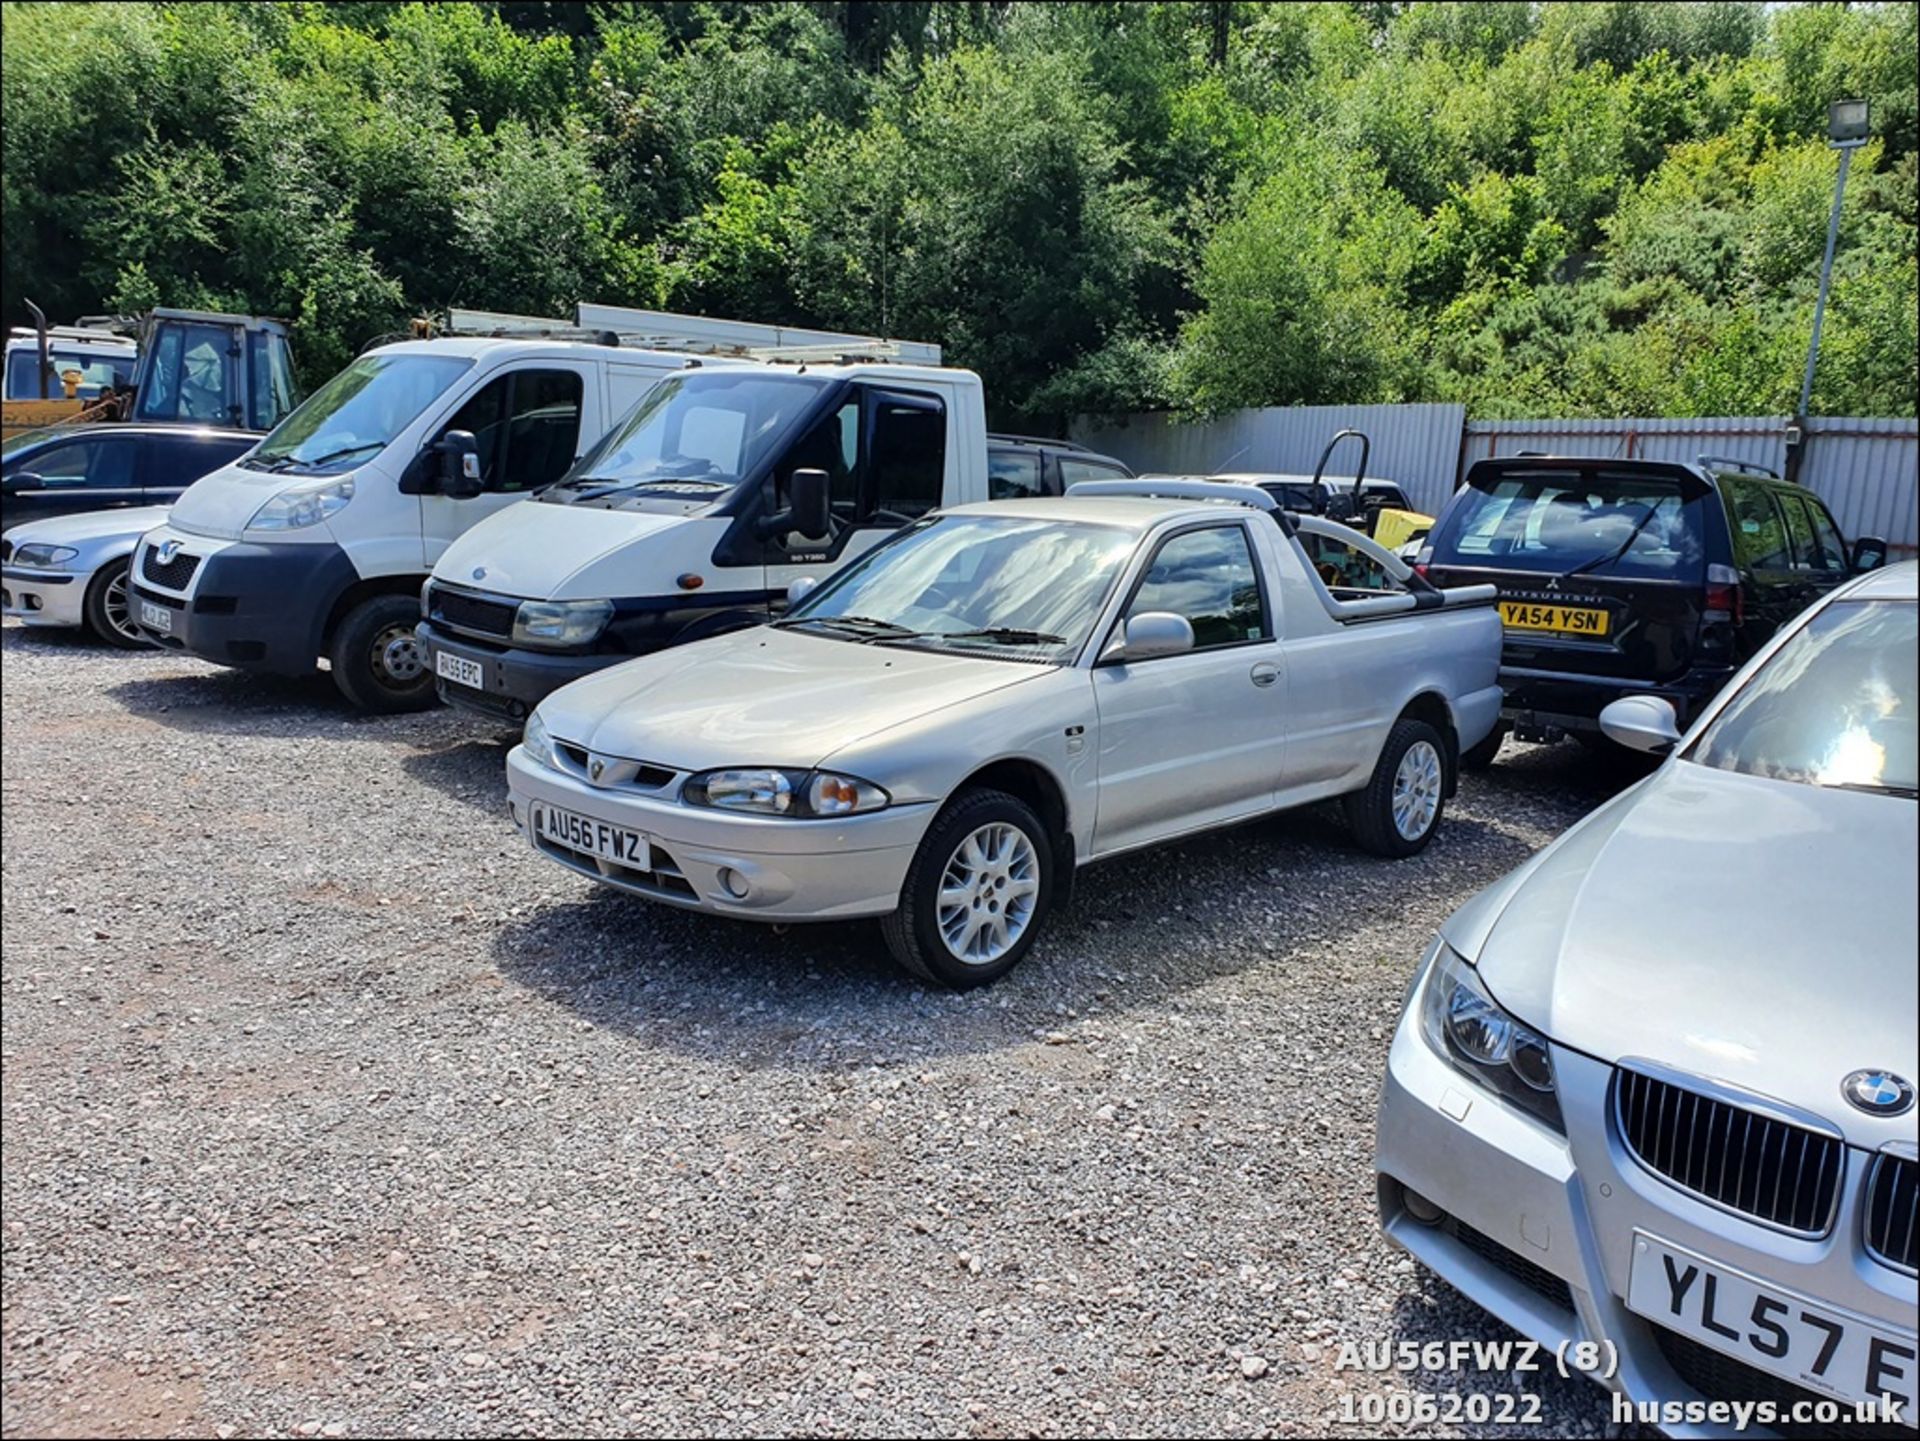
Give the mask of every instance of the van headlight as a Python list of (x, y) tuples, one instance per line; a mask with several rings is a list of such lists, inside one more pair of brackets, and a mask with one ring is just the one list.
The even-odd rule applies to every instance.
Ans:
[(535, 709), (528, 717), (523, 733), (522, 744), (527, 756), (548, 768), (557, 768), (553, 743), (539, 710)]
[(516, 612), (510, 638), (516, 643), (535, 646), (556, 647), (584, 645), (596, 640), (613, 615), (613, 603), (607, 599), (563, 602), (529, 601), (521, 603)]
[(828, 771), (754, 767), (711, 770), (694, 775), (683, 787), (682, 798), (687, 804), (734, 811), (797, 818), (828, 818), (882, 809), (890, 803), (890, 795), (880, 787), (854, 777)]
[(310, 481), (292, 486), (282, 491), (263, 504), (247, 524), (247, 530), (284, 531), (306, 528), (321, 524), (346, 506), (356, 492), (351, 476), (333, 479)]
[(1543, 1035), (1517, 1020), (1491, 997), (1473, 967), (1442, 941), (1438, 946), (1422, 1004), (1422, 1028), (1428, 1042), (1462, 1073), (1564, 1134), (1564, 1126), (1557, 1099), (1549, 1043)]

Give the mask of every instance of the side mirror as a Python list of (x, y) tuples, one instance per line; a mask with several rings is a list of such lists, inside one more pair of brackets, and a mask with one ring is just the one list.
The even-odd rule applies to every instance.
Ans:
[(1681, 739), (1674, 706), (1665, 699), (1649, 696), (1629, 696), (1612, 702), (1603, 709), (1598, 718), (1603, 733), (1610, 739), (1627, 748), (1654, 755), (1667, 755)]
[(431, 447), (437, 455), (438, 492), (450, 498), (465, 499), (477, 497), (484, 491), (476, 438), (470, 431), (449, 431)]
[(768, 537), (796, 533), (808, 539), (823, 540), (831, 535), (830, 514), (830, 478), (824, 469), (795, 469), (787, 479), (785, 506), (764, 518), (760, 527), (762, 535)]
[(1888, 552), (1888, 542), (1881, 537), (1863, 536), (1856, 539), (1852, 547), (1851, 560), (1852, 569), (1858, 574), (1877, 569), (1885, 564)]
[(45, 482), (42, 476), (33, 472), (19, 472), (5, 477), (0, 483), (0, 493), (11, 494), (45, 489)]
[(1194, 649), (1195, 639), (1191, 625), (1184, 617), (1168, 612), (1145, 612), (1127, 619), (1122, 633), (1107, 648), (1100, 658), (1104, 662), (1127, 663), (1183, 653)]
[(814, 577), (799, 577), (790, 582), (786, 592), (787, 604), (789, 611), (801, 603), (818, 585), (818, 579)]

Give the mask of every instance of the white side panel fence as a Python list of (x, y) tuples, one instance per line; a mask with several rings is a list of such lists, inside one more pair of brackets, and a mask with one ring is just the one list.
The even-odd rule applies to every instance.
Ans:
[[(1785, 472), (1789, 421), (1784, 417), (1467, 420), (1460, 405), (1407, 405), (1249, 409), (1205, 422), (1181, 422), (1165, 411), (1113, 418), (1084, 418), (1072, 428), (1074, 438), (1127, 462), (1137, 471), (1203, 475), (1218, 470), (1310, 472), (1329, 436), (1345, 426), (1364, 430), (1374, 442), (1367, 473), (1399, 481), (1417, 505), (1437, 512), (1470, 464), (1479, 459), (1530, 452), (1692, 462), (1705, 454)], [(1920, 424), (1909, 418), (1815, 418), (1808, 422), (1797, 479), (1825, 499), (1848, 536), (1875, 534), (1887, 539), (1900, 557), (1920, 550)], [(1359, 450), (1349, 441), (1334, 455), (1329, 472), (1350, 476)]]

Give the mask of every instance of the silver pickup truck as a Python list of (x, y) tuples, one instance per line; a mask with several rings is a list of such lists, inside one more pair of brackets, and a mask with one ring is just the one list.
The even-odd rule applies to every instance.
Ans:
[(1257, 488), (1190, 481), (1110, 481), (1075, 485), (1064, 498), (965, 505), (927, 517), (810, 591), (780, 621), (628, 662), (563, 687), (540, 704), (508, 759), (511, 816), (538, 851), (596, 881), (667, 903), (775, 923), (877, 917), (892, 954), (915, 974), (957, 988), (988, 983), (1022, 959), (1083, 863), (1337, 796), (1362, 847), (1388, 857), (1412, 856), (1431, 840), (1454, 782), (1457, 754), (1486, 736), (1498, 718), (1501, 630), (1492, 587), (1437, 591), (1373, 541), (1327, 520), (1287, 513)]

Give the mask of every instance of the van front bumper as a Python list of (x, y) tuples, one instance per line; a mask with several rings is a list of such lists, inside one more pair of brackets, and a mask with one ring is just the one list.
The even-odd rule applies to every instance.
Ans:
[(48, 569), (8, 566), (0, 569), (0, 612), (27, 625), (52, 626), (81, 626), (84, 622), (85, 576)]
[[(1461, 1073), (1428, 1042), (1418, 1019), (1433, 970), (1430, 956), (1411, 992), (1393, 1041), (1379, 1105), (1375, 1155), (1377, 1200), (1383, 1232), (1462, 1294), (1542, 1348), (1541, 1367), (1556, 1368), (1555, 1353), (1589, 1342), (1609, 1373), (1590, 1378), (1637, 1403), (1683, 1403), (1776, 1395), (1779, 1382), (1630, 1310), (1626, 1303), (1636, 1229), (1767, 1283), (1911, 1336), (1916, 1296), (1914, 1279), (1870, 1259), (1860, 1245), (1861, 1163), (1853, 1155), (1831, 1234), (1819, 1241), (1798, 1239), (1692, 1198), (1636, 1163), (1609, 1123), (1613, 1066), (1556, 1046), (1551, 1059), (1567, 1135), (1559, 1135)], [(1662, 1423), (1672, 1436), (1729, 1436), (1726, 1426)]]
[[(276, 674), (303, 675), (316, 670), (331, 607), (359, 575), (343, 548), (329, 541), (267, 545), (225, 541), (174, 530), (170, 525), (148, 533), (136, 548), (130, 573), (134, 621), (149, 642), (219, 664)], [(153, 552), (168, 541), (178, 548), (169, 566), (159, 566)]]
[[(565, 684), (632, 657), (608, 654), (554, 654), (516, 648), (503, 648), (460, 638), (428, 621), (421, 621), (415, 632), (427, 654), (429, 668), (434, 671), (438, 695), (448, 704), (492, 718), (521, 723), (540, 701)], [(443, 654), (479, 668), (480, 686), (466, 684), (441, 673), (439, 657)]]
[[(509, 812), (516, 827), (542, 855), (605, 885), (669, 904), (742, 918), (783, 922), (829, 920), (885, 915), (897, 909), (907, 868), (938, 807), (931, 804), (904, 805), (841, 819), (799, 820), (734, 814), (681, 804), (675, 798), (685, 777), (677, 775), (653, 797), (628, 787), (608, 788), (542, 764), (516, 745), (508, 755)], [(643, 871), (605, 861), (534, 832), (530, 809), (538, 804), (554, 807), (594, 820), (641, 832), (648, 839), (652, 869)]]

